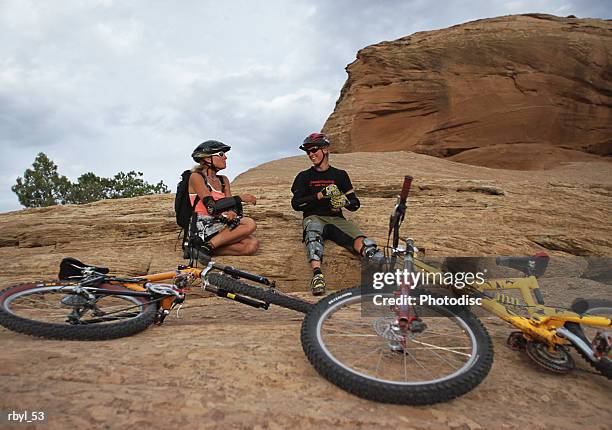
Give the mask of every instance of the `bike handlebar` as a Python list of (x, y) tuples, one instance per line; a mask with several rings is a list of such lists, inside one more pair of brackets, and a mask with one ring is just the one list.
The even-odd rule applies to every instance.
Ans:
[(400, 194), (399, 200), (392, 215), (391, 215), (389, 223), (389, 238), (392, 234), (393, 240), (392, 244), (393, 248), (397, 248), (399, 241), (399, 228), (404, 219), (406, 208), (406, 204), (407, 198), (411, 187), (413, 176), (405, 175), (404, 180)]
[(404, 180), (402, 188), (400, 195), (400, 199), (403, 203), (404, 202), (406, 201), (411, 187), (411, 185), (413, 178), (412, 176), (406, 175), (404, 178)]

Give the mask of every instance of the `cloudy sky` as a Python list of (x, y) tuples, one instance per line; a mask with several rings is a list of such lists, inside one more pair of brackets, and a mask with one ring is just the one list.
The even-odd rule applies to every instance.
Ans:
[(162, 180), (174, 190), (181, 171), (192, 166), (189, 154), (203, 140), (218, 139), (232, 146), (226, 173), (231, 177), (262, 162), (299, 153), (297, 147), (305, 135), (321, 128), (332, 110), (347, 76), (345, 70), (360, 48), (385, 40), (391, 40), (420, 31), (436, 29), (476, 19), (517, 13), (536, 12), (583, 17), (612, 18), (611, 1), (587, 0), (535, 0), (527, 1), (473, 0), (438, 2), (427, 0), (319, 0), (214, 1), (78, 0), (46, 1), (0, 0), (0, 212), (21, 208), (10, 188), (42, 150), (59, 166), (60, 172), (73, 180), (90, 170), (101, 176), (111, 176), (120, 171), (141, 170), (150, 183)]

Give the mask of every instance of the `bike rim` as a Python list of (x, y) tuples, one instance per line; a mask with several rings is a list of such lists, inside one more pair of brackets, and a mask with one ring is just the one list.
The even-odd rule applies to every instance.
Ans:
[[(75, 285), (67, 286), (42, 286), (23, 290), (13, 294), (5, 299), (2, 304), (3, 309), (15, 316), (25, 319), (46, 323), (68, 324), (67, 319), (73, 308), (61, 304), (62, 299), (69, 296), (78, 297), (73, 294)], [(137, 317), (144, 311), (143, 302), (136, 297), (116, 295), (98, 295), (97, 306), (103, 313), (102, 315), (93, 315), (90, 309), (78, 320), (82, 323), (86, 324), (94, 321), (98, 324), (110, 324)], [(99, 321), (106, 315), (113, 318), (108, 321)], [(128, 313), (124, 315), (123, 310)]]
[[(401, 351), (396, 343), (374, 331), (374, 322), (386, 317), (365, 317), (361, 315), (361, 306), (362, 296), (354, 296), (339, 301), (327, 309), (318, 320), (316, 333), (319, 344), (327, 356), (338, 366), (349, 372), (374, 381), (405, 386), (435, 384), (452, 379), (464, 373), (473, 366), (477, 358), (477, 343), (475, 334), (465, 321), (442, 307), (428, 307), (428, 311), (439, 312), (439, 317), (423, 317), (429, 327), (421, 334), (400, 344)], [(353, 306), (343, 321), (331, 323), (337, 326), (325, 329), (325, 323), (337, 318), (342, 310), (346, 311), (349, 306)], [(337, 327), (343, 325), (347, 327), (358, 327), (359, 333), (338, 333)], [(388, 366), (387, 377), (380, 375), (382, 365)], [(395, 319), (395, 314), (389, 312), (388, 319)], [(356, 357), (347, 359), (351, 355)]]

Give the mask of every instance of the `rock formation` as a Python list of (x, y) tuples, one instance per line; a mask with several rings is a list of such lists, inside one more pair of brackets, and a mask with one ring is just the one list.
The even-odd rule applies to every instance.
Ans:
[[(409, 213), (403, 231), (433, 255), (512, 255), (543, 251), (566, 255), (610, 255), (612, 248), (612, 226), (603, 220), (612, 218), (610, 199), (612, 195), (612, 164), (604, 162), (575, 163), (545, 171), (524, 172), (483, 168), (414, 153), (413, 152), (336, 154), (332, 156), (332, 164), (349, 171), (363, 206), (357, 213), (346, 213), (381, 243), (385, 243), (388, 218), (405, 174), (412, 174), (415, 179), (409, 202)], [(181, 262), (178, 237), (173, 208), (173, 194), (127, 199), (109, 200), (83, 205), (71, 205), (32, 209), (0, 214), (0, 257), (4, 263), (0, 279), (6, 283), (55, 276), (60, 258), (70, 255), (92, 263), (109, 265), (116, 272), (136, 275), (167, 269)], [(257, 206), (245, 206), (258, 225), (257, 235), (263, 243), (257, 257), (222, 258), (225, 261), (278, 278), (284, 288), (293, 291), (306, 290), (311, 273), (305, 260), (300, 228), (301, 216), (290, 207), (290, 187), (295, 174), (310, 165), (306, 157), (298, 156), (263, 164), (237, 177), (231, 188), (237, 193), (249, 192), (259, 197)], [(358, 262), (346, 251), (330, 243), (326, 248), (327, 277), (333, 288), (341, 288), (358, 280)]]
[(348, 77), (334, 111), (322, 130), (331, 136), (334, 150), (340, 152), (409, 150), (475, 165), (524, 170), (554, 167), (561, 162), (593, 160), (612, 153), (612, 21), (592, 19), (560, 18), (548, 15), (532, 14), (479, 20), (436, 31), (421, 32), (390, 42), (383, 42), (360, 50), (355, 61), (347, 67)]

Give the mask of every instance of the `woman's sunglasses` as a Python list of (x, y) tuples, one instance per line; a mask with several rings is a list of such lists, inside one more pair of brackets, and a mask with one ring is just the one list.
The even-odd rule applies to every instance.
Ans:
[(217, 156), (222, 157), (226, 155), (225, 152), (221, 151), (219, 152), (210, 154), (209, 156), (211, 157), (213, 156)]

